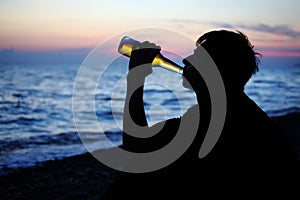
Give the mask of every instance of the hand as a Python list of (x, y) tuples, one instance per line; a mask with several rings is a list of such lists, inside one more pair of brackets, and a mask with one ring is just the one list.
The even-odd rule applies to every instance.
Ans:
[(137, 69), (138, 66), (139, 75), (140, 74), (146, 76), (152, 73), (152, 66), (151, 64), (154, 59), (159, 53), (161, 49), (161, 48), (153, 43), (151, 43), (147, 41), (144, 42), (138, 45), (133, 46), (133, 48), (130, 59), (129, 66), (129, 70), (132, 71), (134, 71), (131, 69)]

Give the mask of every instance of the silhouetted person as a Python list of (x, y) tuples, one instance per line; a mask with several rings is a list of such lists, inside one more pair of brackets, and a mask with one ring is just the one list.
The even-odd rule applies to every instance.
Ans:
[[(244, 87), (253, 74), (258, 71), (258, 54), (253, 49), (252, 45), (243, 33), (221, 30), (206, 33), (199, 38), (196, 43), (197, 48), (201, 45), (209, 54), (216, 64), (224, 82), (227, 100), (227, 110), (225, 123), (220, 137), (213, 149), (206, 157), (199, 159), (198, 154), (210, 122), (211, 110), (211, 101), (208, 89), (201, 75), (189, 61), (196, 57), (197, 52), (182, 61), (185, 65), (183, 73), (183, 86), (191, 89), (196, 93), (198, 105), (192, 107), (180, 118), (174, 118), (149, 127), (145, 115), (143, 99), (143, 84), (147, 75), (152, 73), (151, 62), (160, 50), (155, 44), (147, 42), (142, 43), (145, 49), (141, 48), (132, 52), (127, 80), (127, 93), (124, 111), (124, 118), (123, 149), (134, 152), (150, 152), (161, 148), (170, 142), (176, 134), (181, 121), (186, 116), (192, 117), (199, 106), (201, 117), (196, 138), (186, 152), (176, 161), (164, 168), (153, 172), (137, 174), (123, 173), (112, 187), (106, 198), (118, 197), (131, 199), (180, 197), (179, 195), (198, 198), (205, 194), (211, 196), (236, 196), (241, 193), (246, 196), (264, 194), (272, 195), (282, 191), (287, 192), (295, 184), (294, 179), (295, 161), (284, 136), (265, 112), (256, 105), (244, 92)], [(157, 134), (149, 138), (137, 138), (126, 133), (132, 131), (136, 134), (144, 134), (144, 131), (155, 131), (159, 126), (164, 126)], [(132, 127), (132, 120), (137, 126)]]

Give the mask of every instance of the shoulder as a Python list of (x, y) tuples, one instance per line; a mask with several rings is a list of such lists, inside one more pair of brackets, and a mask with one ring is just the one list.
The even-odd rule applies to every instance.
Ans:
[(236, 113), (242, 115), (240, 116), (241, 118), (239, 119), (244, 119), (249, 120), (249, 122), (263, 123), (267, 123), (267, 124), (271, 123), (271, 119), (267, 114), (261, 107), (257, 105), (255, 101), (254, 101), (248, 96), (247, 96), (244, 92), (239, 100), (235, 102), (236, 108), (235, 106)]

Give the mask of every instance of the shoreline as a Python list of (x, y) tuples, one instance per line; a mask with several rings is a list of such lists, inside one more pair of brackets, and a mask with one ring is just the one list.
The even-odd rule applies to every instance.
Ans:
[[(105, 193), (117, 176), (119, 172), (106, 166), (98, 161), (89, 153), (85, 153), (80, 155), (77, 155), (57, 160), (52, 160), (40, 163), (33, 167), (13, 169), (9, 174), (0, 176), (0, 195), (4, 199), (101, 199)], [(297, 155), (297, 165), (300, 175), (300, 113), (292, 113), (287, 115), (272, 117), (272, 119), (285, 134), (291, 146)]]

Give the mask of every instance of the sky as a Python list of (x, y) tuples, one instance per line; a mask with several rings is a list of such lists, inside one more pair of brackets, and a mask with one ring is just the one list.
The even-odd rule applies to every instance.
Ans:
[(300, 57), (300, 14), (300, 0), (253, 0), (249, 1), (231, 0), (186, 0), (182, 1), (176, 0), (141, 0), (137, 1), (129, 0), (111, 0), (107, 1), (95, 0), (0, 0), (0, 62), (15, 60), (33, 57), (38, 57), (42, 60), (47, 58), (47, 54), (58, 57), (74, 55), (84, 55), (98, 44), (120, 33), (141, 28), (162, 28), (178, 32), (190, 38), (195, 41), (202, 34), (213, 29), (232, 29), (244, 32), (257, 49), (265, 56), (286, 57)]

